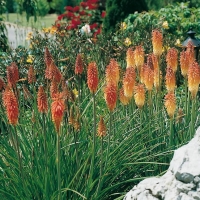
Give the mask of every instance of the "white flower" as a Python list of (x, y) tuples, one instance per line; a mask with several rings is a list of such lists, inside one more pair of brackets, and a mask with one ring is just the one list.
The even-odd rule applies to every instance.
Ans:
[(83, 34), (89, 35), (91, 33), (90, 26), (87, 24), (86, 24), (81, 28), (80, 32)]

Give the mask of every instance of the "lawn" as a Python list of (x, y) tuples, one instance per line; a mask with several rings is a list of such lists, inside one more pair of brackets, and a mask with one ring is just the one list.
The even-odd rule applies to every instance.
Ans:
[(44, 17), (38, 17), (36, 22), (34, 21), (34, 17), (30, 17), (29, 21), (27, 22), (25, 13), (22, 14), (22, 15), (15, 13), (9, 13), (8, 15), (6, 14), (3, 15), (5, 19), (6, 22), (8, 22), (23, 26), (32, 27), (36, 28), (41, 29), (44, 27), (50, 27), (53, 23), (54, 25), (55, 20), (57, 19), (57, 15), (55, 14), (49, 14)]

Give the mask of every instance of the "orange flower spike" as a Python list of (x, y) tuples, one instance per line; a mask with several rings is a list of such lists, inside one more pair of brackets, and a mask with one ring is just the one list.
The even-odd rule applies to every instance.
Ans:
[(140, 107), (140, 109), (144, 106), (145, 100), (145, 92), (144, 85), (142, 84), (138, 84), (135, 88), (134, 92), (134, 96), (135, 102), (139, 109)]
[(171, 119), (174, 115), (176, 108), (176, 101), (175, 96), (173, 92), (169, 92), (169, 93), (165, 95), (165, 100), (164, 104), (168, 114)]
[(153, 70), (157, 71), (156, 70), (158, 71), (159, 69), (159, 65), (157, 56), (156, 56), (153, 54), (152, 53), (151, 58), (153, 66)]
[(144, 83), (145, 79), (144, 81), (144, 75), (145, 67), (147, 67), (145, 63), (142, 67), (141, 65), (140, 74), (140, 82), (143, 83)]
[(166, 57), (167, 67), (171, 67), (174, 72), (178, 71), (177, 70), (178, 62), (178, 53), (177, 49), (173, 48), (172, 48), (168, 50)]
[(12, 86), (10, 87), (15, 87), (16, 85), (16, 83), (19, 79), (19, 71), (17, 66), (16, 63), (11, 63), (11, 65), (7, 67), (7, 77), (8, 85)]
[(0, 91), (4, 89), (5, 87), (5, 83), (3, 79), (3, 78), (0, 77)]
[(180, 55), (180, 66), (182, 75), (186, 78), (187, 76), (190, 63), (189, 53), (186, 51), (182, 51)]
[(3, 104), (5, 107), (7, 116), (10, 124), (12, 125), (16, 125), (18, 123), (19, 111), (18, 106), (18, 102), (16, 96), (15, 96), (13, 91), (8, 88), (7, 87), (3, 94)]
[(158, 90), (160, 85), (162, 81), (162, 77), (161, 72), (159, 69), (154, 69), (154, 87)]
[(153, 58), (152, 54), (149, 54), (147, 58), (147, 66), (153, 70), (154, 68), (153, 62)]
[(116, 61), (113, 59), (111, 59), (109, 64), (106, 68), (106, 82), (109, 83), (107, 82), (112, 82), (117, 85), (119, 81), (119, 66), (117, 62), (118, 61)]
[(133, 94), (135, 83), (136, 76), (135, 69), (132, 67), (128, 67), (130, 68), (126, 68), (126, 70), (125, 75), (123, 79), (123, 84), (124, 92), (125, 96), (130, 98), (134, 95)]
[(136, 67), (140, 70), (141, 66), (143, 66), (144, 62), (144, 50), (142, 46), (140, 45), (141, 46), (136, 46), (136, 47), (134, 55), (135, 63)]
[(24, 84), (22, 88), (23, 90), (23, 94), (25, 99), (28, 100), (26, 99), (31, 99), (32, 97), (31, 93), (30, 92), (26, 86)]
[(31, 84), (35, 82), (36, 82), (35, 72), (33, 66), (30, 66), (28, 72), (28, 83)]
[(99, 120), (97, 131), (97, 135), (102, 138), (102, 137), (106, 136), (106, 125), (105, 124), (102, 116), (100, 116), (100, 122)]
[(50, 94), (51, 98), (54, 98), (55, 96), (58, 92), (58, 82), (57, 82), (54, 80), (51, 81), (50, 90)]
[(45, 78), (48, 79), (52, 79), (51, 71), (50, 67), (52, 66), (50, 65), (54, 65), (54, 61), (52, 56), (51, 53), (50, 53), (48, 48), (46, 46), (44, 54), (44, 58), (46, 66), (45, 73)]
[(54, 78), (55, 81), (60, 82), (62, 79), (63, 78), (61, 73), (57, 66), (56, 65), (51, 54), (50, 53), (47, 47), (46, 46), (45, 51), (44, 57), (46, 66), (45, 73), (45, 77), (46, 79), (53, 80)]
[(188, 71), (188, 88), (191, 93), (191, 95), (193, 99), (196, 97), (199, 87), (200, 81), (200, 67), (197, 62), (192, 62), (194, 63), (190, 65)]
[(195, 60), (195, 55), (194, 46), (191, 41), (190, 41), (187, 46), (186, 53), (187, 51), (189, 55), (189, 59), (190, 63), (189, 65), (193, 63)]
[(154, 72), (152, 68), (146, 65), (145, 69), (144, 70), (144, 82), (145, 86), (148, 91), (152, 91), (154, 82)]
[(128, 104), (130, 100), (130, 98), (125, 96), (123, 86), (119, 91), (119, 98), (120, 102), (124, 105), (128, 105)]
[(134, 53), (135, 53), (132, 48), (128, 48), (127, 53), (126, 51), (126, 56), (127, 68), (130, 67), (136, 68), (135, 67), (135, 60), (134, 56), (135, 58)]
[(47, 47), (45, 48), (44, 57), (45, 63), (47, 68), (49, 68), (54, 62), (53, 58), (50, 52), (49, 53), (49, 49)]
[(115, 109), (117, 100), (117, 87), (114, 83), (110, 82), (105, 88), (104, 93), (105, 100), (109, 110), (112, 112)]
[(169, 91), (173, 92), (175, 90), (176, 84), (175, 72), (173, 71), (171, 67), (167, 67), (165, 81), (167, 91)]
[(89, 63), (89, 64), (87, 72), (87, 81), (88, 87), (91, 93), (95, 93), (97, 91), (98, 85), (98, 70), (97, 66), (95, 62), (93, 62)]
[(57, 69), (59, 68), (55, 66), (55, 71), (53, 77), (53, 78), (56, 82), (60, 83), (63, 78), (63, 77), (59, 69)]
[(157, 57), (161, 56), (162, 52), (163, 40), (163, 36), (161, 32), (159, 30), (155, 29), (152, 31), (152, 39), (153, 51), (154, 55), (158, 56)]
[(44, 90), (43, 86), (39, 86), (39, 89), (37, 95), (37, 101), (38, 111), (41, 113), (46, 113), (48, 110), (48, 103), (47, 96)]
[(78, 54), (76, 58), (75, 67), (75, 73), (76, 75), (80, 74), (80, 76), (83, 72), (83, 62), (81, 54)]
[(55, 98), (53, 98), (53, 103), (52, 101), (51, 107), (52, 121), (54, 122), (55, 126), (57, 132), (59, 133), (61, 123), (63, 119), (65, 108), (64, 100), (60, 95), (60, 94)]

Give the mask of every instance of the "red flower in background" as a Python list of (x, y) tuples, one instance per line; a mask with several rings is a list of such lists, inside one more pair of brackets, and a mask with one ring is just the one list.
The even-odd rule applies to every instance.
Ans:
[(75, 28), (79, 27), (77, 26), (81, 24), (81, 23), (80, 19), (72, 19), (72, 21), (71, 21)]
[(106, 11), (104, 11), (101, 13), (101, 16), (103, 19), (106, 15)]
[(73, 18), (76, 16), (71, 12), (69, 10), (64, 16), (68, 18), (68, 19)]
[[(90, 23), (91, 34), (92, 32), (94, 37), (101, 33), (101, 22), (99, 22), (99, 18), (100, 20), (105, 17), (105, 12), (104, 10), (101, 14), (98, 9), (99, 5), (99, 0), (85, 0), (87, 1), (80, 2), (79, 6), (71, 7), (73, 6), (66, 6), (65, 8), (66, 12), (60, 15), (59, 15), (56, 22), (59, 23), (58, 21), (60, 20), (60, 21), (64, 19), (67, 21), (67, 25), (66, 29), (69, 30), (74, 30), (79, 28), (85, 25), (87, 23), (88, 25), (92, 18), (93, 23), (91, 25)], [(95, 22), (95, 18), (96, 20), (98, 22)]]
[(99, 3), (97, 2), (100, 0), (89, 0), (86, 2), (93, 4)]
[(58, 20), (62, 20), (64, 15), (62, 14), (57, 17)]
[(97, 9), (98, 5), (96, 4), (89, 4), (88, 7), (89, 10), (93, 10)]
[(80, 8), (79, 6), (75, 6), (73, 9), (73, 12), (78, 12)]
[(95, 37), (101, 33), (101, 28), (100, 28), (95, 32), (94, 33), (94, 37)]
[(81, 15), (81, 16), (86, 14), (87, 13), (83, 10), (78, 13)]
[(86, 2), (82, 2), (81, 1), (80, 6), (85, 7), (87, 7), (87, 3)]
[(90, 28), (91, 30), (98, 27), (98, 25), (99, 24), (95, 23), (91, 25), (90, 24)]
[(68, 12), (69, 11), (73, 12), (74, 8), (70, 6), (66, 6), (65, 8)]

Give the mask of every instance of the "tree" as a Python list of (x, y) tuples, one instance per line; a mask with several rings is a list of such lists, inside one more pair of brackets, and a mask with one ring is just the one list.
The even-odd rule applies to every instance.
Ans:
[(136, 11), (140, 12), (149, 10), (148, 9), (145, 0), (139, 0), (141, 1), (135, 0), (107, 0), (106, 5), (106, 16), (104, 20), (103, 28), (106, 33), (110, 32), (115, 30), (117, 24), (123, 21), (130, 13), (134, 13)]

